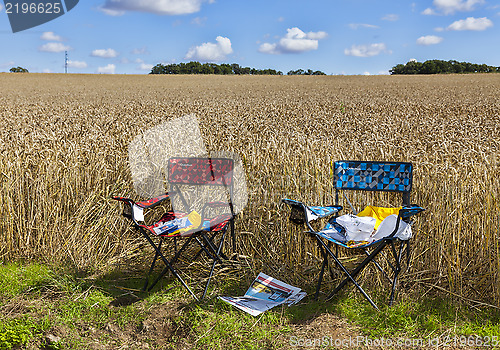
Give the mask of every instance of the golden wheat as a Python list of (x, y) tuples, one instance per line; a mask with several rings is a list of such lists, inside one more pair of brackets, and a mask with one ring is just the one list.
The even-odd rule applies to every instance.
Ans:
[[(114, 257), (126, 254), (136, 238), (119, 214), (120, 207), (108, 199), (111, 194), (134, 195), (127, 163), (127, 144), (139, 133), (165, 120), (193, 113), (198, 117), (208, 150), (229, 150), (240, 154), (246, 168), (250, 203), (237, 223), (241, 248), (253, 258), (255, 270), (267, 266), (299, 283), (318, 262), (317, 253), (312, 241), (298, 229), (288, 224), (285, 210), (278, 204), (283, 196), (312, 203), (334, 203), (329, 163), (337, 159), (411, 161), (415, 167), (412, 201), (428, 209), (416, 221), (411, 278), (440, 285), (456, 293), (500, 304), (499, 190), (500, 166), (498, 151), (500, 140), (500, 80), (497, 75), (333, 77), (173, 76), (120, 76), (33, 74), (0, 74), (0, 168), (1, 184), (0, 259), (34, 259), (56, 262), (69, 261), (79, 268), (100, 266)], [(360, 205), (371, 199), (360, 196)]]

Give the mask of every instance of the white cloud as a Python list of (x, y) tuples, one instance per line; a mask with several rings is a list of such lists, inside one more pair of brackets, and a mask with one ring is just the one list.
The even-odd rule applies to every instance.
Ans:
[(350, 23), (349, 26), (350, 28), (355, 30), (359, 28), (366, 28), (373, 29), (377, 29), (380, 27), (378, 26), (369, 24), (361, 23)]
[(65, 51), (71, 50), (72, 48), (59, 42), (49, 42), (39, 47), (38, 50), (42, 52), (52, 52), (57, 53)]
[(78, 69), (86, 68), (88, 67), (87, 63), (83, 61), (78, 61), (68, 60), (68, 67), (73, 68), (80, 68)]
[(226, 37), (218, 36), (216, 39), (216, 43), (207, 42), (195, 47), (190, 48), (185, 57), (185, 59), (193, 59), (201, 61), (221, 61), (225, 59), (227, 55), (231, 54), (233, 52), (230, 39)]
[(203, 26), (205, 23), (207, 19), (207, 17), (196, 17), (191, 20), (191, 24), (193, 24), (199, 26)]
[(459, 20), (454, 22), (446, 28), (449, 30), (460, 31), (468, 30), (475, 31), (483, 31), (488, 28), (493, 26), (493, 22), (485, 17), (479, 18), (469, 17), (464, 20)]
[(50, 32), (45, 32), (41, 35), (40, 39), (50, 41), (63, 41), (63, 39), (61, 36), (57, 35), (53, 32), (49, 31)]
[(370, 57), (378, 55), (382, 53), (391, 53), (391, 51), (387, 50), (385, 43), (374, 43), (376, 44), (364, 45), (352, 45), (350, 49), (345, 49), (344, 54), (349, 56), (364, 57)]
[(278, 43), (264, 43), (260, 45), (259, 52), (263, 53), (272, 54), (295, 53), (300, 53), (313, 50), (317, 50), (319, 45), (318, 41), (327, 37), (327, 33), (323, 31), (305, 33), (297, 27), (287, 29), (287, 34), (280, 39)]
[(97, 72), (97, 73), (110, 74), (114, 74), (115, 72), (116, 66), (113, 64), (108, 64), (107, 66), (103, 67), (98, 67)]
[(103, 7), (106, 5), (99, 7), (99, 10), (104, 13), (110, 16), (121, 16), (125, 14), (125, 11), (119, 10), (114, 10), (109, 8)]
[(42, 73), (53, 73), (52, 70), (51, 70), (47, 68), (46, 68), (42, 70)]
[(277, 50), (277, 44), (264, 43), (262, 44), (261, 44), (258, 51), (262, 53), (273, 54), (280, 54), (279, 50)]
[(423, 45), (425, 46), (438, 44), (442, 42), (444, 38), (432, 35), (428, 35), (426, 36), (422, 36), (417, 39), (416, 43), (419, 45)]
[(437, 14), (432, 8), (429, 8), (425, 9), (425, 10), (421, 12), (421, 14), (426, 15), (435, 15)]
[(370, 72), (366, 71), (361, 75), (363, 75), (367, 76), (371, 75)]
[(155, 65), (144, 63), (140, 63), (140, 64), (137, 68), (137, 70), (146, 71), (151, 71), (151, 70), (154, 66)]
[(131, 53), (136, 55), (145, 54), (149, 54), (149, 50), (148, 52), (147, 47), (144, 47), (140, 48), (136, 48), (131, 51)]
[(382, 20), (391, 21), (395, 21), (399, 20), (399, 15), (395, 14), (387, 14), (386, 16), (382, 17)]
[[(104, 4), (100, 9), (105, 13), (109, 15), (116, 16), (124, 14), (126, 11), (154, 13), (160, 15), (178, 15), (195, 13), (200, 11), (201, 5), (204, 0), (124, 0), (106, 0)], [(207, 2), (211, 3), (214, 1), (209, 1)]]
[[(441, 13), (445, 15), (450, 15), (455, 13), (459, 11), (463, 12), (467, 12), (471, 11), (475, 9), (476, 5), (484, 3), (484, 0), (434, 0), (433, 4), (437, 10)], [(427, 15), (434, 15), (438, 13), (433, 8), (428, 8), (421, 13)]]
[(106, 49), (97, 49), (92, 51), (91, 56), (95, 57), (108, 58), (113, 58), (118, 56), (120, 54), (113, 49), (110, 48)]

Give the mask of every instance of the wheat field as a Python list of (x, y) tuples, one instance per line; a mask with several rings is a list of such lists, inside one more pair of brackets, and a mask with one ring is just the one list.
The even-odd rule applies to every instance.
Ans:
[[(334, 203), (329, 162), (339, 159), (410, 161), (415, 167), (412, 201), (426, 208), (414, 224), (413, 263), (405, 278), (424, 287), (437, 286), (457, 295), (500, 305), (499, 193), (500, 189), (500, 76), (493, 74), (430, 76), (267, 76), (148, 76), (31, 74), (0, 74), (0, 172), (1, 182), (0, 261), (32, 260), (97, 269), (128, 254), (138, 238), (120, 214), (120, 207), (108, 198), (112, 194), (135, 196), (127, 163), (127, 145), (137, 134), (166, 120), (189, 114), (197, 115), (208, 150), (231, 150), (241, 155), (246, 169), (249, 203), (237, 222), (240, 251), (253, 258), (252, 267), (256, 272), (265, 267), (301, 285), (311, 282), (319, 264), (314, 242), (298, 228), (288, 224), (286, 208), (279, 204), (282, 197), (302, 200), (312, 205)], [(366, 204), (372, 199), (359, 196), (356, 203)]]

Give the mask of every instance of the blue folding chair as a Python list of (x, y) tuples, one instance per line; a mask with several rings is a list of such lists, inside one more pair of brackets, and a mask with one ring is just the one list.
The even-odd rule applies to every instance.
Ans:
[[(403, 226), (406, 233), (411, 232), (405, 228), (412, 224), (411, 216), (424, 211), (422, 207), (410, 203), (410, 195), (412, 187), (412, 177), (413, 167), (411, 163), (395, 162), (360, 161), (335, 161), (333, 165), (333, 170), (335, 190), (335, 205), (327, 206), (308, 206), (301, 202), (289, 199), (281, 200), (291, 207), (290, 219), (293, 223), (301, 225), (306, 224), (310, 234), (314, 237), (323, 258), (315, 297), (318, 297), (325, 270), (328, 266), (330, 258), (346, 277), (339, 284), (328, 296), (328, 301), (349, 282), (353, 283), (374, 308), (379, 309), (355, 278), (371, 263), (391, 282), (392, 286), (389, 301), (389, 306), (393, 304), (399, 274), (402, 269), (402, 261), (405, 254), (407, 259), (407, 267), (410, 262), (410, 236), (405, 237), (402, 233)], [(340, 191), (380, 191), (401, 193), (402, 197), (402, 205), (398, 212), (393, 229), (388, 234), (371, 241), (348, 241), (348, 236), (345, 227), (338, 223), (339, 213), (344, 208), (338, 204)], [(351, 271), (341, 262), (340, 255), (342, 249), (362, 251), (366, 257)], [(391, 278), (375, 259), (386, 247), (390, 250), (386, 256), (388, 265), (393, 274)], [(313, 227), (310, 222), (325, 217), (331, 217), (325, 227), (318, 232)], [(346, 199), (355, 214), (357, 213), (344, 193)], [(333, 280), (333, 270), (329, 268)], [(336, 248), (332, 251), (332, 243)]]

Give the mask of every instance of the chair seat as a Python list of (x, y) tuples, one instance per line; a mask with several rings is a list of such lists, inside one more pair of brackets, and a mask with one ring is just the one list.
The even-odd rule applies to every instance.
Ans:
[[(195, 233), (200, 231), (199, 227), (190, 231), (173, 233), (162, 232), (161, 228), (172, 222), (176, 219), (182, 218), (189, 214), (183, 213), (174, 213), (173, 211), (169, 211), (164, 213), (160, 219), (153, 224), (149, 225), (139, 225), (149, 231), (154, 235), (166, 238), (177, 237), (188, 237)], [(222, 214), (209, 220), (204, 221), (201, 230), (209, 232), (219, 232), (223, 230), (227, 225), (230, 221), (232, 217), (230, 214)]]
[[(408, 240), (411, 236), (411, 228), (407, 223), (400, 221), (398, 232), (393, 237), (389, 237), (393, 232), (396, 225), (397, 215), (393, 214), (384, 219), (377, 230), (372, 227), (367, 231), (360, 234), (358, 239), (351, 237), (346, 233), (346, 228), (336, 220), (343, 222), (342, 218), (363, 219), (367, 219), (367, 217), (359, 217), (352, 215), (346, 215), (332, 218), (321, 231), (317, 232), (318, 235), (331, 242), (349, 249), (368, 247), (384, 240), (389, 239), (393, 239)], [(375, 223), (375, 219), (368, 218)]]

